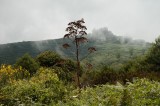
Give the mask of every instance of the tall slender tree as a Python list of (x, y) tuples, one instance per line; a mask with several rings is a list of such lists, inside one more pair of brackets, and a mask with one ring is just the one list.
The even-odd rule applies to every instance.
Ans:
[[(79, 20), (68, 23), (68, 28), (67, 26), (66, 30), (68, 33), (64, 35), (64, 38), (68, 38), (69, 39), (73, 42), (75, 46), (75, 50), (77, 65), (76, 77), (77, 79), (76, 78), (77, 88), (78, 86), (80, 90), (81, 87), (80, 82), (79, 76), (80, 78), (80, 57), (79, 59), (80, 54), (79, 50), (80, 44), (82, 44), (88, 42), (88, 39), (86, 37), (87, 33), (86, 32), (87, 29), (86, 26), (82, 25), (85, 23), (83, 18), (80, 20)], [(88, 50), (88, 54), (92, 53), (93, 52), (97, 50), (93, 47), (89, 47)], [(64, 43), (63, 46), (66, 49), (70, 47), (71, 47), (68, 43)], [(86, 57), (85, 55), (84, 57)]]

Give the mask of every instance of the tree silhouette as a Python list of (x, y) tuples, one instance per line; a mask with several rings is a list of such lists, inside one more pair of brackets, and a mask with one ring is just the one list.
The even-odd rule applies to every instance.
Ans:
[[(88, 39), (86, 37), (87, 33), (86, 32), (87, 29), (86, 26), (82, 25), (85, 23), (83, 18), (80, 20), (79, 20), (68, 23), (68, 28), (67, 26), (66, 30), (68, 33), (64, 35), (64, 38), (68, 38), (69, 39), (73, 42), (75, 46), (75, 50), (77, 65), (76, 77), (77, 79), (76, 78), (77, 88), (78, 86), (80, 90), (81, 87), (80, 82), (79, 76), (80, 78), (80, 63), (81, 59), (80, 61), (79, 56), (80, 55), (79, 50), (80, 44), (82, 44), (88, 42)], [(93, 47), (89, 47), (88, 49), (88, 53), (86, 56), (83, 57), (89, 56), (87, 55), (89, 54), (92, 53), (97, 50)], [(66, 49), (70, 47), (71, 47), (68, 43), (64, 43), (62, 46)]]

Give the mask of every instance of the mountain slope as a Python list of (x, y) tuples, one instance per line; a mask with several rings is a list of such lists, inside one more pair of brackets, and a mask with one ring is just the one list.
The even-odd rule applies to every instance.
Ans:
[[(91, 46), (94, 46), (97, 50), (95, 53), (90, 55), (83, 60), (85, 64), (87, 61), (90, 62), (95, 65), (100, 64), (106, 64), (114, 66), (116, 63), (116, 65), (120, 65), (132, 58), (145, 53), (145, 52), (150, 46), (150, 44), (145, 42), (146, 41), (138, 40), (132, 40), (131, 38), (127, 37), (117, 36), (115, 35), (110, 31), (106, 28), (100, 28), (102, 29), (95, 30), (90, 34), (88, 34), (88, 38), (89, 42), (81, 45), (80, 51), (80, 55), (81, 53), (80, 59), (84, 59), (82, 58), (87, 55), (87, 48)], [(11, 64), (15, 63), (16, 59), (17, 59), (26, 53), (28, 53), (34, 57), (40, 53), (47, 50), (52, 50), (57, 52), (64, 57), (75, 59), (74, 53), (74, 48), (70, 48), (66, 50), (62, 48), (62, 44), (66, 42), (70, 42), (70, 40), (64, 39), (56, 39), (54, 40), (32, 41), (13, 43), (0, 45), (0, 64)], [(71, 43), (71, 47), (74, 47), (74, 43), (72, 41)]]

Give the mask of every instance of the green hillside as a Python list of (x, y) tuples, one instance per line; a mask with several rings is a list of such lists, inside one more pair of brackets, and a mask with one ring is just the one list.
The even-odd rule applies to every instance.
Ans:
[[(93, 64), (101, 64), (116, 65), (120, 65), (130, 59), (140, 55), (144, 54), (146, 50), (150, 47), (150, 44), (145, 42), (146, 41), (138, 40), (131, 40), (133, 39), (127, 37), (117, 36), (115, 35), (106, 28), (102, 28), (94, 31), (90, 34), (88, 34), (88, 38), (89, 42), (87, 43), (82, 44), (81, 46), (83, 49), (80, 48), (81, 55), (80, 59), (83, 59), (83, 57), (88, 56), (82, 61), (86, 62), (85, 60), (92, 63)], [(74, 53), (75, 53), (73, 48), (69, 48), (68, 50), (65, 50), (62, 46), (63, 43), (68, 42), (70, 41), (66, 39), (55, 39), (53, 40), (33, 41), (28, 41), (13, 43), (6, 44), (0, 45), (0, 64), (13, 64), (20, 57), (26, 53), (28, 53), (32, 56), (34, 57), (40, 53), (47, 50), (51, 50), (55, 51), (61, 55), (63, 57), (70, 58), (74, 59)], [(93, 54), (87, 56), (87, 48), (91, 46), (93, 46), (98, 50)], [(70, 45), (74, 47), (73, 43)]]

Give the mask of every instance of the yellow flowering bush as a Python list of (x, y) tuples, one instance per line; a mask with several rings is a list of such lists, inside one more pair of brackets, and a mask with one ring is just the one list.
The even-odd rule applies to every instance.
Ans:
[(16, 80), (19, 79), (21, 79), (29, 77), (29, 72), (26, 70), (22, 69), (22, 67), (16, 68), (15, 68), (10, 65), (1, 65), (0, 68), (0, 84), (1, 86), (7, 84), (7, 83), (11, 83)]
[[(1, 95), (4, 96), (0, 98), (0, 103), (1, 103), (8, 106), (16, 106), (20, 105), (33, 106), (40, 104), (41, 104), (40, 106), (43, 104), (49, 105), (52, 103), (56, 104), (57, 102), (61, 100), (61, 101), (64, 100), (66, 93), (67, 95), (67, 90), (62, 81), (60, 81), (57, 75), (52, 71), (55, 71), (50, 69), (44, 68), (40, 68), (34, 76), (27, 80), (19, 80), (15, 81), (11, 84), (7, 85), (1, 89), (0, 90), (0, 97)], [(2, 100), (3, 98), (3, 102)]]

